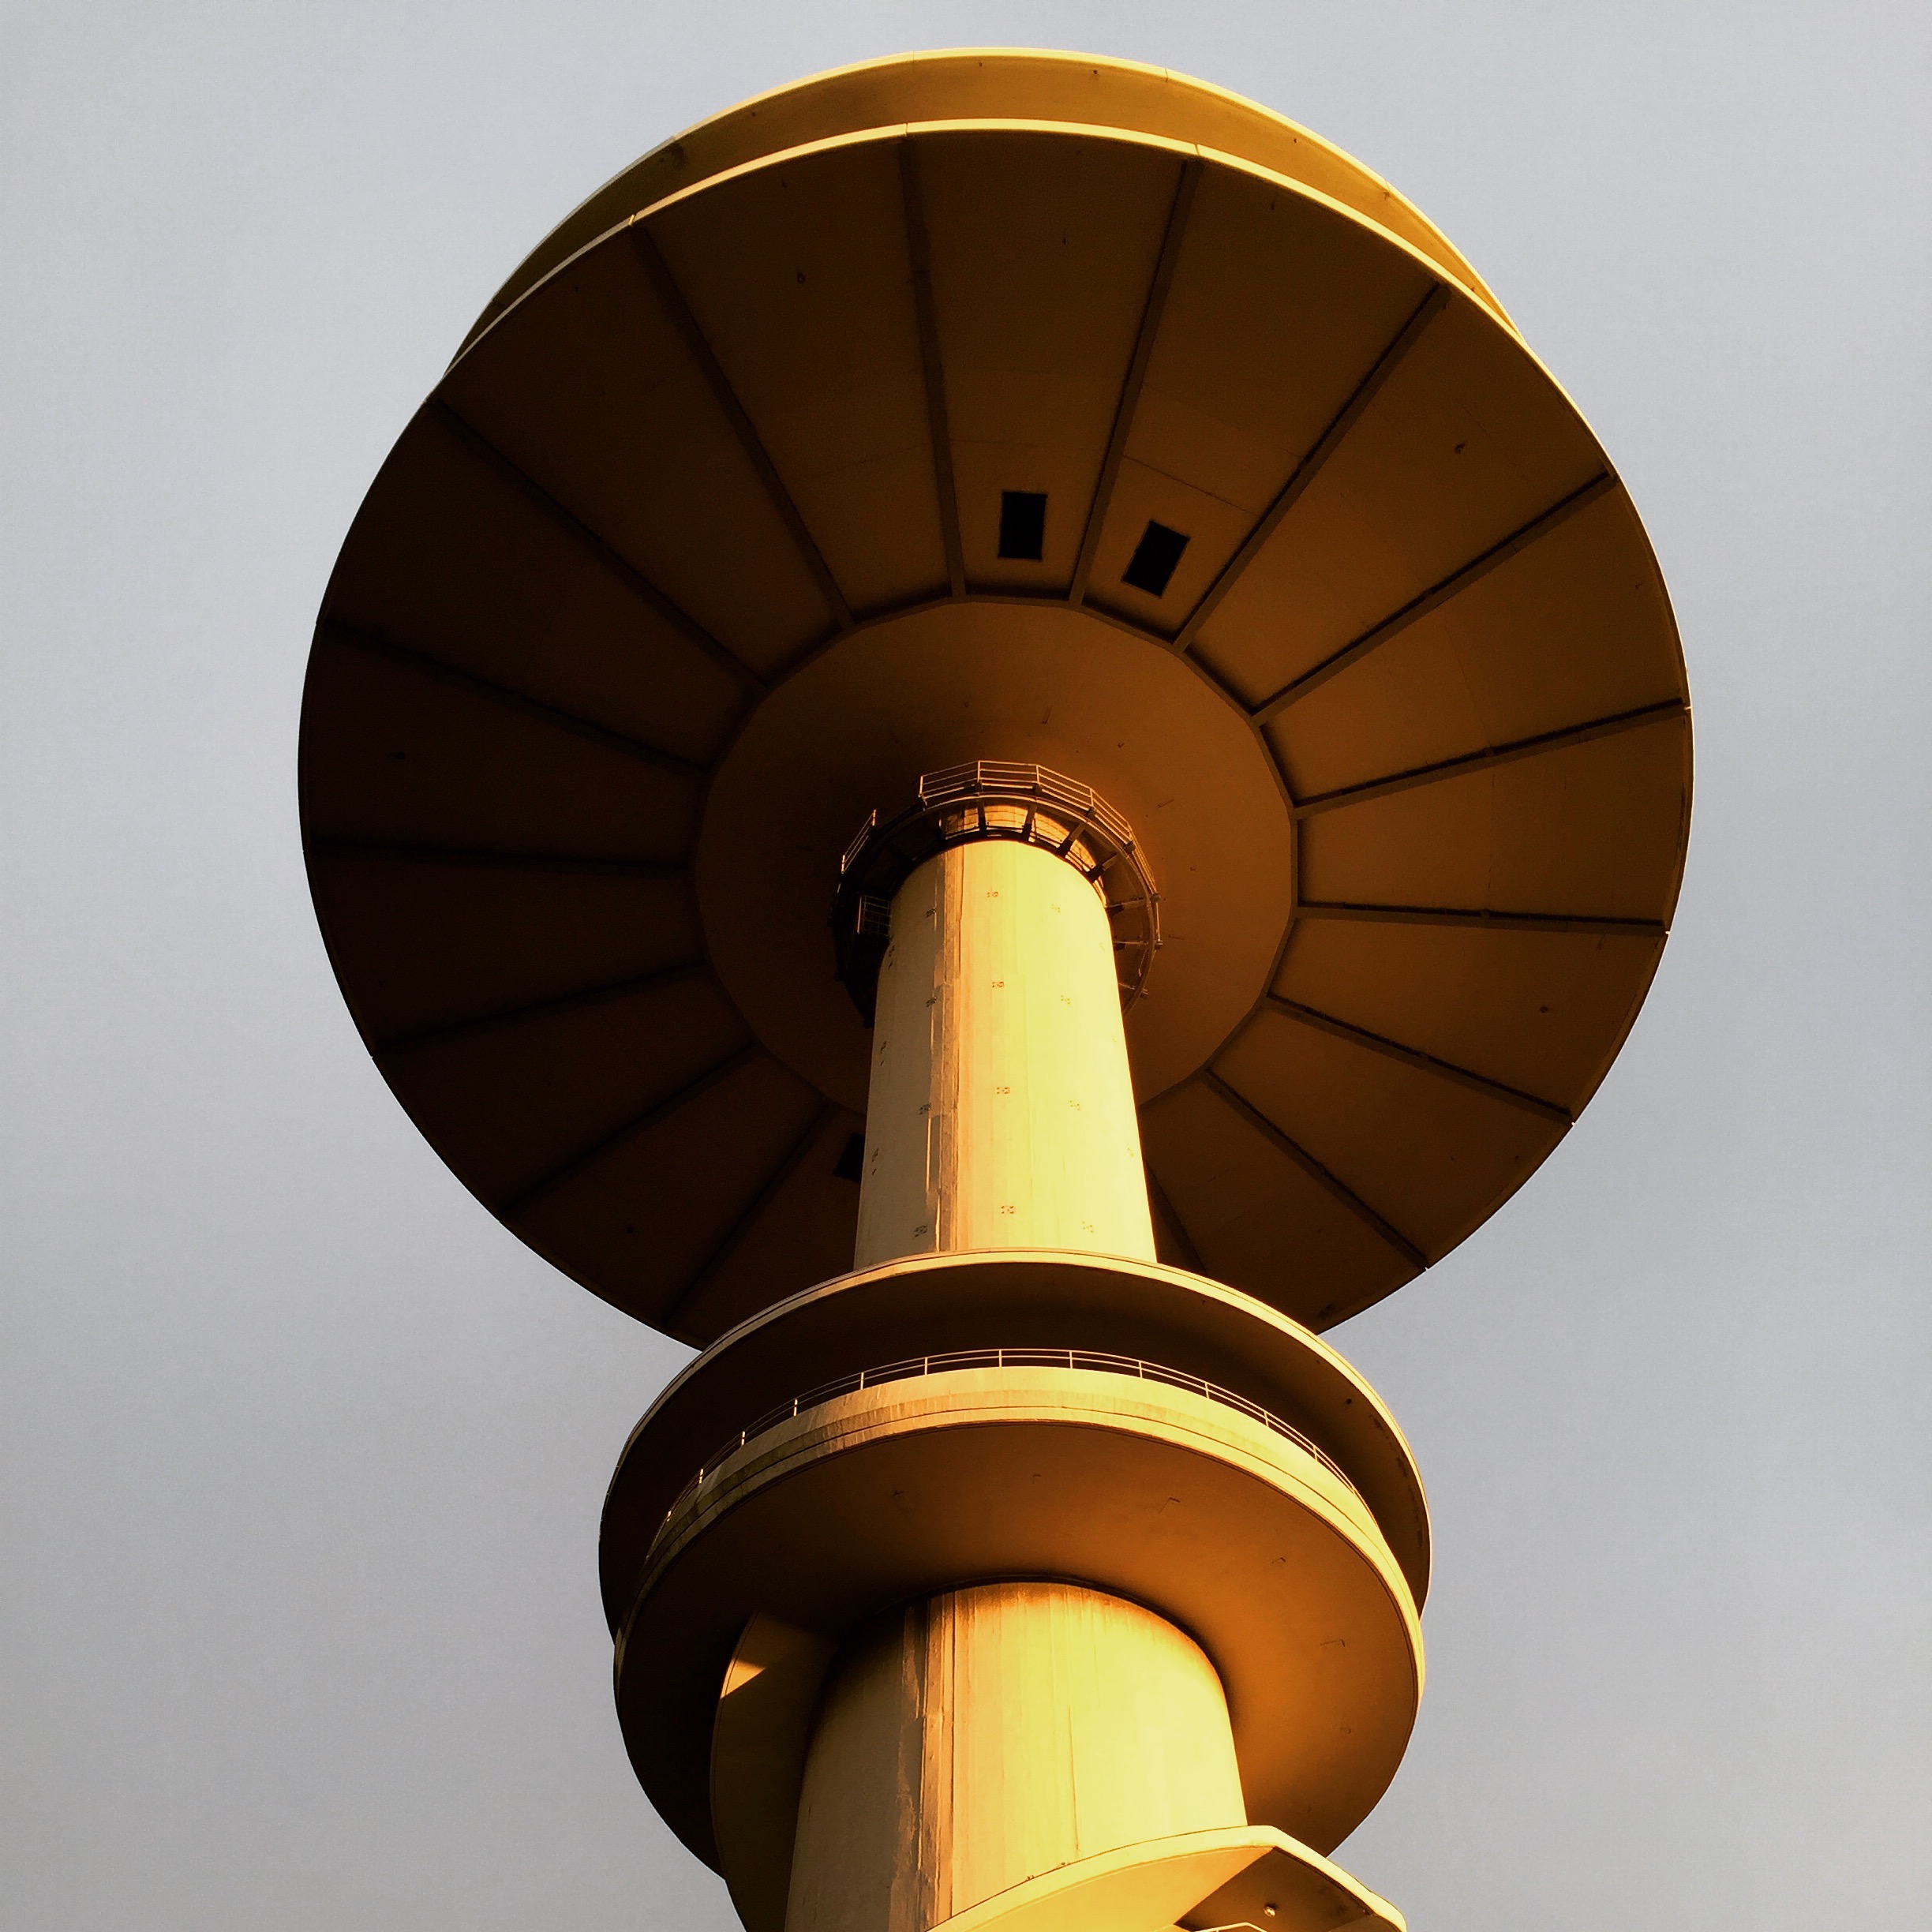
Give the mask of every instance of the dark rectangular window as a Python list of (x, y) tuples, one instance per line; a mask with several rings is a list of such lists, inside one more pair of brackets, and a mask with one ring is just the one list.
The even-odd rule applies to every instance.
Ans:
[(1040, 561), (1043, 554), (1044, 526), (1047, 499), (1044, 493), (1009, 490), (1002, 492), (998, 539), (998, 556), (1002, 558)]
[(1150, 519), (1123, 576), (1123, 582), (1158, 598), (1163, 595), (1190, 539), (1188, 536)]
[(854, 1133), (848, 1136), (833, 1170), (835, 1178), (856, 1183), (863, 1181), (865, 1142), (863, 1135)]

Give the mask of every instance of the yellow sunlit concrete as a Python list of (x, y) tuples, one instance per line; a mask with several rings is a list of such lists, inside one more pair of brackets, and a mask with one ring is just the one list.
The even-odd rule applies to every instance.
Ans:
[(1125, 1601), (1060, 1583), (1007, 1583), (951, 1592), (888, 1615), (851, 1642), (827, 1686), (804, 1771), (786, 1924), (797, 1932), (887, 1932), (903, 1924), (940, 1924), (1046, 1871), (1147, 1840), (1247, 1822), (1222, 1683), (1200, 1648), (1170, 1623)]
[(1078, 871), (1039, 845), (988, 840), (955, 845), (921, 866), (891, 905), (892, 944), (880, 973), (856, 1267), (915, 1253), (997, 1248), (1065, 1249), (1153, 1260), (1155, 1246), (1108, 918), (1102, 897)]

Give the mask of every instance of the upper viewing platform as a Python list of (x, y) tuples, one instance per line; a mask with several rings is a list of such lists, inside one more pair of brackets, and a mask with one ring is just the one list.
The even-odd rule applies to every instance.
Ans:
[(1537, 1168), (1589, 1100), (1629, 1029), (1659, 958), (1678, 891), (1690, 802), (1688, 693), (1670, 607), (1637, 513), (1590, 430), (1456, 251), (1379, 178), (1293, 124), (1209, 86), (1123, 62), (1002, 51), (920, 55), (825, 75), (726, 111), (654, 152), (579, 208), (512, 278), (384, 465), (346, 541), (320, 613), (302, 718), (301, 808), (316, 901), (337, 974), (384, 1077), (452, 1169), (521, 1237), (610, 1301), (694, 1344), (852, 1264), (873, 1046), (827, 915), (856, 828), (902, 810), (923, 775), (983, 760), (1048, 768), (1107, 802), (1158, 895), (1159, 937), (1108, 890), (1130, 1005), (1125, 1045), (1160, 1259), (1228, 1282), (1318, 1329), (1384, 1297), (1465, 1238)]

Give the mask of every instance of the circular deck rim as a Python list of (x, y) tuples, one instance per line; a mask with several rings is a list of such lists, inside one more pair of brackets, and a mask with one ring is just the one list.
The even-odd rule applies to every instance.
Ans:
[[(1117, 1379), (1074, 1370), (956, 1371), (930, 1378), (913, 1399), (899, 1383), (837, 1397), (739, 1452), (665, 1528), (617, 1642), (614, 1680), (620, 1718), (633, 1765), (652, 1802), (687, 1845), (711, 1862), (707, 1768), (717, 1683), (747, 1622), (762, 1612), (836, 1640), (870, 1616), (945, 1590), (1002, 1581), (1061, 1581), (1126, 1598), (1174, 1623), (1203, 1648), (1223, 1680), (1250, 1816), (1327, 1852), (1372, 1810), (1400, 1763), (1421, 1697), (1425, 1665), (1419, 1616), (1401, 1571), (1366, 1506), (1304, 1451), (1240, 1415), (1179, 1389), (1142, 1384), (1129, 1402), (1115, 1395)], [(949, 1506), (882, 1524), (872, 1496), (929, 1481), (943, 1485)], [(1204, 1539), (1212, 1542), (1219, 1569), (1178, 1553)]]
[(606, 1620), (615, 1635), (634, 1606), (658, 1526), (695, 1466), (751, 1418), (811, 1384), (856, 1371), (917, 1337), (985, 1347), (1020, 1331), (1048, 1346), (1085, 1346), (1143, 1357), (1218, 1383), (1301, 1429), (1335, 1462), (1372, 1512), (1418, 1607), (1427, 1599), (1432, 1538), (1425, 1488), (1413, 1452), (1394, 1416), (1361, 1373), (1321, 1337), (1252, 1297), (1206, 1277), (1153, 1262), (1055, 1250), (982, 1250), (901, 1259), (826, 1281), (764, 1309), (719, 1339), (673, 1376), (632, 1430), (616, 1463), (602, 1511), (598, 1558)]

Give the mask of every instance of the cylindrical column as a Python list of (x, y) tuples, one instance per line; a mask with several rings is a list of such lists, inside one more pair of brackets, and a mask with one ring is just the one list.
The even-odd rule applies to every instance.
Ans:
[(893, 901), (891, 941), (879, 972), (864, 1172), (856, 1259), (860, 1269), (907, 1255), (992, 1248), (1054, 1248), (1154, 1260), (1154, 1241), (1116, 977), (1112, 931), (1099, 893), (1081, 873), (1048, 849), (1012, 840), (987, 840), (951, 846), (907, 878)]
[(1148, 1610), (1095, 1592), (1062, 1584), (1009, 1582), (959, 1590), (893, 1614), (849, 1642), (833, 1671), (809, 1750), (799, 1815), (784, 1932), (919, 1932), (1029, 1878), (1081, 1858), (1170, 1835), (1247, 1822), (1222, 1687), (1209, 1660), (1189, 1637)]

